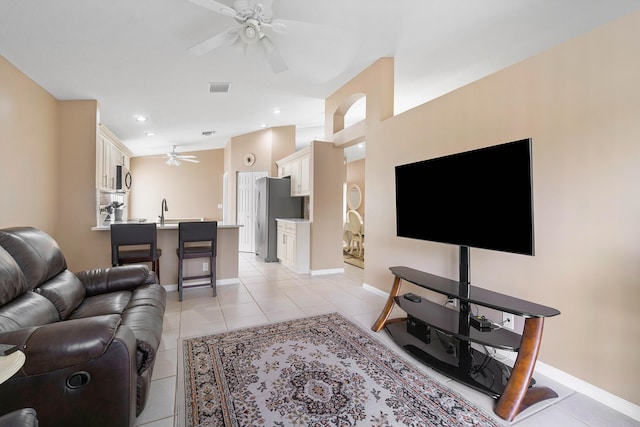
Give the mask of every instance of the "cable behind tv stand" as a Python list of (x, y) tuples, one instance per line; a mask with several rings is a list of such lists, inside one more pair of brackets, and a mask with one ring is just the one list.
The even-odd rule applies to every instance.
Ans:
[[(470, 285), (468, 281), (468, 250), (465, 268), (462, 258), (465, 252), (461, 250), (461, 281), (455, 281), (406, 267), (398, 266), (389, 268), (394, 275), (394, 282), (385, 306), (371, 330), (377, 332), (384, 328), (402, 348), (436, 370), (498, 400), (494, 412), (503, 419), (510, 421), (524, 409), (545, 399), (557, 397), (556, 393), (548, 387), (537, 387), (532, 377), (542, 337), (544, 318), (560, 315), (558, 310)], [(469, 303), (525, 317), (525, 323), (522, 335), (500, 328), (488, 332), (480, 331), (470, 326)], [(421, 287), (460, 300), (460, 311), (452, 310), (423, 298), (419, 301), (411, 301), (399, 293), (403, 280)], [(512, 368), (473, 348), (472, 343), (518, 352), (515, 364)], [(390, 313), (396, 304), (408, 314), (407, 318), (389, 319)]]

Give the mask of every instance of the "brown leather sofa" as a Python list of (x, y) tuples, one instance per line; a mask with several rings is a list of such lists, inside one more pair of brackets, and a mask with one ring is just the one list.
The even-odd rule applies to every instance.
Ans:
[(23, 409), (17, 410), (10, 413), (0, 416), (0, 427), (38, 427), (37, 415), (34, 409), (30, 408), (25, 408)]
[(40, 426), (132, 426), (146, 405), (157, 350), (160, 343), (166, 298), (166, 290), (157, 283), (155, 274), (144, 264), (89, 270), (74, 274), (67, 269), (66, 260), (54, 239), (43, 231), (30, 227), (0, 228), (0, 343), (15, 344), (26, 354), (26, 362), (19, 372), (0, 386), (0, 416), (22, 408), (35, 408)]

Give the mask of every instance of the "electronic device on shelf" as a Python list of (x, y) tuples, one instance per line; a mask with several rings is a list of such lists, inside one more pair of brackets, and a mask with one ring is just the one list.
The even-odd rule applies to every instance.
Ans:
[(493, 327), (493, 323), (484, 316), (470, 316), (470, 324), (476, 329), (483, 332), (489, 332), (491, 331)]

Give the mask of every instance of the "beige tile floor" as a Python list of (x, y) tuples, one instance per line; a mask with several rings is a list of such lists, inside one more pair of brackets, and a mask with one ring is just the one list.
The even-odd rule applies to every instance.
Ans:
[[(178, 361), (178, 340), (184, 338), (334, 311), (347, 315), (366, 330), (373, 324), (385, 302), (384, 298), (363, 289), (363, 270), (344, 263), (345, 273), (321, 276), (298, 275), (277, 263), (264, 263), (253, 254), (240, 253), (240, 284), (218, 286), (218, 298), (212, 298), (210, 288), (196, 288), (184, 290), (183, 302), (178, 302), (177, 292), (169, 292), (162, 341), (154, 371), (149, 400), (145, 409), (136, 422), (136, 426), (155, 427), (174, 427), (176, 412), (176, 380)], [(505, 424), (526, 427), (640, 426), (639, 422), (583, 395), (536, 374), (538, 384), (549, 385), (559, 394), (559, 398), (547, 400), (525, 410), (510, 424), (496, 418)], [(492, 412), (493, 399), (447, 378), (406, 356), (408, 360), (420, 369), (448, 384), (470, 400)], [(374, 335), (393, 349), (398, 348), (383, 331)]]

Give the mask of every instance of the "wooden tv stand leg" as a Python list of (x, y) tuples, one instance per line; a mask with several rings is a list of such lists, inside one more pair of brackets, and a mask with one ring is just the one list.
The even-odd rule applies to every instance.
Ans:
[(520, 347), (513, 370), (503, 393), (500, 397), (495, 409), (495, 414), (508, 421), (512, 421), (515, 416), (528, 407), (543, 400), (559, 396), (548, 387), (529, 387), (534, 370), (541, 342), (544, 318), (526, 318)]
[(374, 324), (371, 329), (375, 332), (378, 332), (387, 324), (388, 318), (395, 304), (394, 297), (399, 295), (402, 278), (395, 276), (393, 284), (391, 289), (386, 303), (380, 315)]

